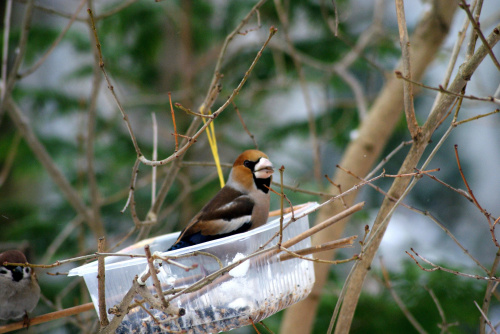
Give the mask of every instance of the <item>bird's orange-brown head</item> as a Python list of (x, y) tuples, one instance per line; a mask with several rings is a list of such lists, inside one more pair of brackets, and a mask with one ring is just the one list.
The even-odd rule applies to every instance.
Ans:
[[(265, 180), (266, 180), (265, 184), (270, 185), (272, 175), (274, 171), (273, 166), (266, 154), (258, 150), (247, 150), (238, 156), (233, 165), (233, 168), (230, 177), (246, 188), (251, 189), (254, 183), (258, 184)], [(268, 189), (265, 189), (266, 194)]]

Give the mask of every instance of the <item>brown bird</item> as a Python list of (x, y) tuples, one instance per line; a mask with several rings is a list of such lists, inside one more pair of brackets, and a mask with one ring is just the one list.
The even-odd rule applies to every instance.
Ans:
[(15, 319), (19, 319), (24, 316), (26, 321), (28, 321), (28, 312), (31, 312), (37, 304), (40, 296), (40, 288), (37, 281), (36, 276), (32, 269), (28, 267), (4, 265), (4, 263), (27, 263), (27, 259), (23, 253), (17, 250), (8, 250), (0, 254), (0, 319), (4, 320)]
[(273, 167), (266, 154), (257, 150), (247, 150), (238, 156), (232, 167), (227, 183), (194, 217), (182, 232), (176, 241), (168, 250), (174, 250), (244, 232), (253, 229), (266, 223), (268, 218), (270, 203), (269, 187), (272, 179)]

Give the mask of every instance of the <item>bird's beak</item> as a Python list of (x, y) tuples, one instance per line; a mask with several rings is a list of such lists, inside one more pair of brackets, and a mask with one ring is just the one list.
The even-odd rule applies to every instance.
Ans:
[(274, 171), (272, 163), (267, 159), (265, 158), (261, 158), (254, 168), (254, 174), (256, 178), (263, 179), (269, 178), (272, 175)]
[(20, 281), (24, 276), (24, 268), (20, 266), (18, 266), (12, 269), (12, 276), (15, 281)]

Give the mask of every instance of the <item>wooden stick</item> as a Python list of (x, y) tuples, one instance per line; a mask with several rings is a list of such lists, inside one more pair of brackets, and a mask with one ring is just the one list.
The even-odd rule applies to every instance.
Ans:
[(365, 203), (361, 202), (356, 204), (334, 216), (333, 216), (319, 224), (315, 226), (295, 237), (290, 239), (283, 243), (283, 247), (288, 248), (318, 232), (335, 223), (362, 209)]
[[(320, 245), (314, 246), (293, 252), (302, 256), (313, 254), (325, 251), (334, 249), (341, 248), (351, 247), (353, 243), (357, 236), (353, 236), (345, 238), (328, 242)], [(291, 259), (296, 257), (289, 254), (284, 254), (279, 257), (279, 261), (285, 261)]]
[[(81, 305), (61, 310), (49, 313), (39, 316), (30, 319), (30, 326), (39, 324), (70, 316), (89, 311), (94, 309), (93, 303), (89, 303)], [(19, 329), (23, 328), (24, 324), (24, 321), (17, 322), (2, 326), (0, 326), (0, 334), (5, 333)]]
[[(101, 329), (109, 325), (109, 321), (107, 317), (106, 309), (105, 294), (105, 259), (101, 255), (98, 259), (98, 276), (97, 274), (98, 282), (98, 304), (100, 323)], [(102, 237), (98, 239), (98, 252), (105, 252), (105, 239), (106, 238)]]

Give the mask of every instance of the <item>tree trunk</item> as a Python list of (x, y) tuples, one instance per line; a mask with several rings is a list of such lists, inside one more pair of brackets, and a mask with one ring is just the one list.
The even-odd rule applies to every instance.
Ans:
[[(358, 138), (350, 143), (339, 165), (359, 176), (364, 176), (372, 169), (381, 152), (391, 135), (396, 124), (403, 111), (403, 81), (392, 76), (386, 83), (367, 116), (361, 125)], [(410, 40), (410, 45), (412, 76), (413, 80), (420, 80), (447, 35), (454, 14), (457, 7), (457, 2), (449, 0), (443, 1), (435, 0), (431, 10), (422, 18)], [(311, 333), (317, 308), (330, 267), (323, 264), (315, 264), (316, 283), (312, 292), (308, 298), (288, 309), (285, 314), (282, 324), (281, 332), (292, 334)], [(319, 244), (340, 238), (348, 218), (317, 235), (314, 239), (314, 244)], [(347, 190), (360, 181), (337, 169), (334, 176), (334, 182), (341, 185), (343, 190)], [(318, 214), (317, 223), (322, 221), (334, 215), (343, 209), (343, 205), (338, 201), (331, 205), (323, 207)], [(357, 194), (353, 192), (345, 198), (346, 205), (352, 205)], [(332, 260), (333, 252), (319, 253), (318, 258)], [(332, 186), (329, 190), (333, 192), (337, 190)], [(402, 69), (400, 64), (397, 69)]]

